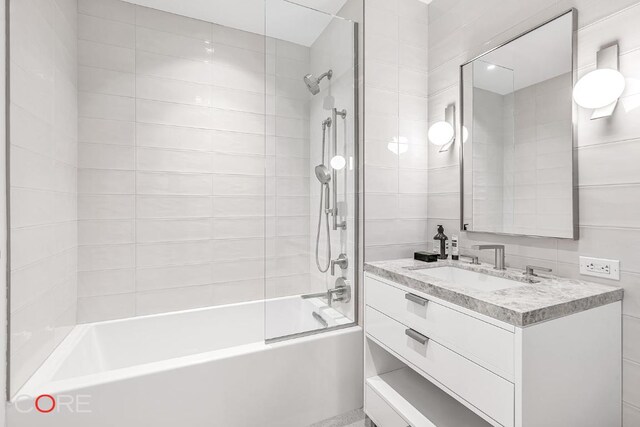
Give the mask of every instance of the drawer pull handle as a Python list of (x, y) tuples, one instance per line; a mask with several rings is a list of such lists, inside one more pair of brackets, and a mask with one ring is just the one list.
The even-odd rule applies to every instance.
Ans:
[(425, 306), (426, 306), (429, 301), (429, 300), (426, 299), (410, 293), (406, 293), (405, 295), (405, 299), (406, 299), (420, 305)]
[(409, 337), (423, 345), (426, 344), (429, 339), (429, 338), (419, 333), (412, 329), (409, 328), (405, 330), (405, 334)]

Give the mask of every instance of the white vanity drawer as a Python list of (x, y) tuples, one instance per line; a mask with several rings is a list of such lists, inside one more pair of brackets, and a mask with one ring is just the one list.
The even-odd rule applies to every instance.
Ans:
[(365, 392), (365, 414), (379, 427), (407, 427), (410, 425), (385, 401), (368, 385), (366, 385)]
[(429, 300), (419, 295), (410, 293), (370, 277), (366, 277), (366, 304), (400, 322), (433, 339), (452, 350), (466, 357), (509, 380), (514, 382), (514, 334), (506, 330)]
[(411, 329), (371, 307), (366, 307), (365, 321), (366, 333), (415, 366), (484, 413), (506, 427), (512, 427), (514, 423), (514, 385), (508, 381), (465, 358), (428, 337), (421, 336)]

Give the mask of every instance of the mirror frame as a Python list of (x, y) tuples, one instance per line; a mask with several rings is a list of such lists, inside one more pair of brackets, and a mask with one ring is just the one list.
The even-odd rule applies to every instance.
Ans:
[(572, 88), (577, 81), (577, 44), (578, 12), (576, 8), (571, 8), (550, 18), (530, 29), (476, 56), (460, 65), (459, 74), (459, 87), (460, 119), (456, 130), (459, 142), (458, 147), (459, 151), (460, 195), (460, 230), (469, 233), (479, 233), (508, 236), (557, 239), (568, 240), (579, 240), (579, 203), (578, 180), (577, 141), (577, 123), (578, 113), (576, 103), (571, 98), (572, 108), (572, 128), (571, 132), (573, 160), (572, 165), (572, 236), (566, 237), (519, 234), (465, 229), (464, 216), (464, 142), (462, 138), (465, 121), (464, 112), (464, 67), (500, 48), (568, 14), (572, 16), (572, 44), (571, 48), (572, 54), (571, 60), (572, 64)]

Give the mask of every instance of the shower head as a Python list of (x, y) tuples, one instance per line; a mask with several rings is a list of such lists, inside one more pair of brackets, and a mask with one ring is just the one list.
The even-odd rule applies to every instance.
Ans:
[(303, 79), (308, 89), (312, 95), (316, 95), (320, 92), (320, 88), (319, 84), (322, 80), (322, 79), (326, 77), (331, 80), (333, 72), (330, 70), (316, 78), (313, 74), (309, 74), (305, 75)]
[(322, 184), (327, 184), (330, 182), (331, 178), (331, 174), (329, 170), (324, 164), (320, 164), (315, 167), (315, 173), (317, 178), (320, 182)]

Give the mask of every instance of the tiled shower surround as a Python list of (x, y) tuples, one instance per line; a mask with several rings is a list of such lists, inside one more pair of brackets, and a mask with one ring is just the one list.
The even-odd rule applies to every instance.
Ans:
[(11, 374), (9, 380), (12, 391), (16, 391), (42, 363), (76, 323), (77, 219), (77, 97), (76, 4), (72, 1), (59, 0), (25, 1), (11, 1), (10, 50), (10, 148), (10, 237), (11, 241), (10, 266), (11, 291), (10, 298), (10, 352)]
[(79, 48), (78, 323), (259, 299), (265, 296), (265, 273), (268, 297), (304, 293), (309, 287), (309, 158), (308, 94), (301, 77), (309, 72), (310, 48), (114, 0), (79, 0)]

